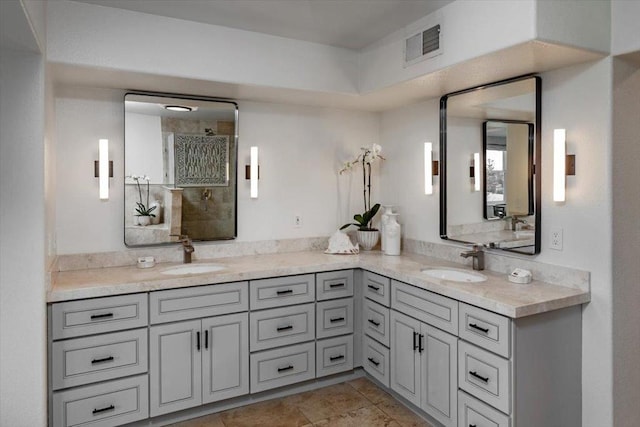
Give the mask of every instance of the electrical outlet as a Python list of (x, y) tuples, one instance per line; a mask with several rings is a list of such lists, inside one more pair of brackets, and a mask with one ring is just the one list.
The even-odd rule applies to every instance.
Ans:
[(560, 250), (560, 252), (563, 248), (563, 229), (559, 227), (555, 227), (550, 229), (550, 242), (549, 246), (551, 249)]
[(300, 228), (302, 225), (302, 215), (298, 214), (294, 214), (294, 220), (293, 224), (294, 228)]

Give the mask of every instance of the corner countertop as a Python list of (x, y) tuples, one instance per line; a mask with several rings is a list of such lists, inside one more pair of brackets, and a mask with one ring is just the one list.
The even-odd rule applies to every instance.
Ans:
[(426, 267), (444, 267), (460, 269), (461, 265), (435, 258), (413, 254), (404, 254), (400, 256), (385, 256), (376, 251), (357, 255), (331, 255), (313, 251), (257, 255), (203, 260), (193, 263), (211, 263), (224, 266), (224, 270), (210, 273), (173, 276), (161, 274), (164, 269), (181, 265), (177, 263), (162, 263), (148, 269), (139, 269), (135, 266), (101, 268), (58, 272), (52, 273), (52, 286), (47, 296), (48, 303), (203, 285), (223, 283), (354, 268), (360, 268), (513, 318), (523, 317), (589, 302), (590, 292), (579, 289), (550, 284), (535, 280), (525, 286), (508, 282), (506, 275), (489, 271), (481, 272), (489, 279), (484, 282), (466, 283), (428, 278), (420, 270)]

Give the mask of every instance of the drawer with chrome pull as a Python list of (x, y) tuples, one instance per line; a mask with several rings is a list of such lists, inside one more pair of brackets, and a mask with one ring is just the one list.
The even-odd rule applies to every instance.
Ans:
[(125, 424), (148, 418), (149, 414), (149, 405), (148, 380), (147, 375), (133, 377), (53, 393), (52, 415), (53, 427), (87, 426), (96, 427), (107, 427)]
[(276, 278), (255, 280), (250, 281), (249, 288), (250, 301), (249, 305), (251, 310), (261, 309), (312, 302), (315, 300), (315, 274), (289, 276)]
[(316, 338), (324, 338), (353, 333), (353, 298), (346, 298), (337, 300), (325, 301), (317, 303), (316, 312), (316, 325), (317, 329)]
[(511, 365), (510, 361), (473, 345), (460, 340), (458, 347), (458, 386), (473, 396), (493, 406), (506, 414), (511, 414), (510, 396), (511, 392)]
[(299, 382), (309, 380), (315, 378), (315, 343), (311, 342), (292, 346), (250, 354), (250, 366), (251, 370), (250, 379), (250, 387), (251, 393), (254, 393)]
[(313, 303), (296, 306), (253, 312), (250, 315), (250, 350), (251, 352), (313, 340), (315, 337), (315, 305)]
[(52, 347), (52, 386), (54, 390), (143, 373), (147, 372), (147, 328), (113, 333), (53, 342)]
[(321, 301), (330, 299), (343, 298), (353, 296), (354, 292), (353, 283), (354, 285), (354, 274), (353, 270), (343, 270), (341, 271), (336, 271), (320, 273), (316, 274), (316, 297), (317, 301)]
[(147, 326), (148, 322), (148, 295), (144, 293), (84, 300), (80, 300), (53, 304), (51, 314), (51, 323), (52, 339), (54, 340), (135, 328)]

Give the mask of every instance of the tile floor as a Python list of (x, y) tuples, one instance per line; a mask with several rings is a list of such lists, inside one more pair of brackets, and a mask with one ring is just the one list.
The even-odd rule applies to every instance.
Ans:
[(366, 378), (359, 378), (351, 381), (295, 395), (254, 404), (172, 425), (171, 427), (308, 427), (312, 426), (345, 427), (433, 427)]

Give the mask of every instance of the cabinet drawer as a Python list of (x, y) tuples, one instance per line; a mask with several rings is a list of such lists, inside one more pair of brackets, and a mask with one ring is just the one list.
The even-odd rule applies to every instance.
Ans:
[(504, 414), (461, 391), (458, 391), (458, 425), (462, 427), (472, 426), (479, 427), (511, 427), (510, 418)]
[(341, 372), (348, 371), (353, 369), (353, 335), (344, 336), (317, 341), (316, 346), (316, 376), (319, 377), (335, 374)]
[(353, 288), (354, 278), (353, 270), (344, 270), (342, 271), (338, 271), (319, 273), (316, 276), (316, 297), (317, 301), (339, 298), (343, 298), (353, 296), (354, 292)]
[(268, 279), (256, 280), (250, 282), (250, 307), (252, 310), (276, 307), (311, 302), (315, 300), (315, 274), (292, 276)]
[(509, 361), (466, 342), (460, 340), (458, 351), (458, 385), (463, 390), (507, 414), (511, 413), (510, 397), (511, 391), (511, 365)]
[(266, 390), (291, 384), (312, 379), (315, 377), (315, 343), (312, 342), (303, 344), (251, 354), (251, 376), (251, 393), (260, 392)]
[(211, 285), (154, 292), (150, 293), (150, 318), (151, 324), (155, 324), (234, 313), (248, 310), (248, 282), (231, 283)]
[(510, 354), (510, 319), (505, 317), (464, 303), (460, 303), (459, 308), (459, 336), (463, 339), (502, 356), (508, 358)]
[(388, 347), (390, 344), (390, 337), (389, 333), (390, 325), (389, 309), (369, 300), (365, 300), (363, 306), (363, 327), (365, 334), (373, 338)]
[(393, 308), (403, 313), (457, 336), (458, 334), (458, 301), (403, 283), (396, 281), (392, 281), (391, 304)]
[(363, 274), (364, 296), (367, 298), (385, 306), (389, 308), (390, 302), (390, 279), (386, 277), (366, 271), (364, 271)]
[(284, 346), (311, 340), (315, 339), (315, 320), (314, 303), (297, 306), (254, 312), (250, 313), (250, 351), (257, 351), (275, 347)]
[(316, 312), (316, 316), (317, 338), (324, 338), (353, 333), (353, 298), (347, 298), (345, 299), (326, 301), (317, 303)]
[(52, 386), (54, 390), (143, 373), (147, 371), (147, 328), (121, 332), (55, 342), (52, 345)]
[(53, 304), (52, 309), (52, 336), (53, 340), (135, 328), (147, 326), (148, 322), (147, 294), (138, 294), (73, 301)]
[(148, 405), (148, 382), (147, 375), (140, 376), (72, 389), (67, 391), (53, 393), (53, 427), (85, 426), (98, 427), (107, 427), (121, 425), (148, 418), (149, 414)]
[(386, 387), (390, 386), (389, 366), (390, 367), (389, 349), (383, 346), (369, 337), (365, 336), (363, 339), (363, 366), (366, 372), (377, 380)]

